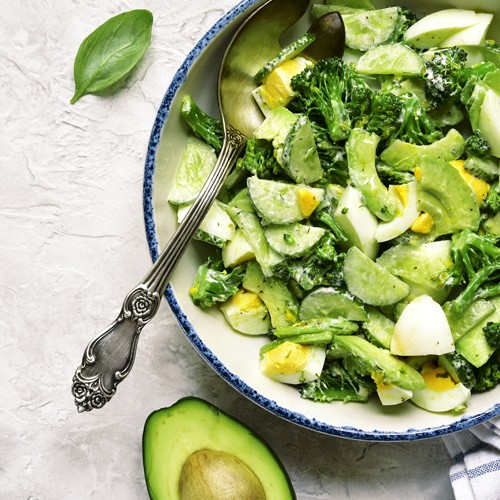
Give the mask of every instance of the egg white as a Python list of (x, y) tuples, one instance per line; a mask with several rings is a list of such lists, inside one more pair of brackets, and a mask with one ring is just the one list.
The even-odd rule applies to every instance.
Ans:
[(453, 352), (455, 348), (453, 337), (445, 314), (439, 304), (428, 295), (424, 294), (413, 299), (403, 310), (395, 326), (390, 348), (391, 353), (396, 355), (407, 356), (438, 355)]
[[(408, 201), (405, 208), (401, 202), (400, 206), (401, 214), (396, 216), (393, 220), (386, 222), (379, 222), (375, 236), (378, 243), (390, 240), (404, 233), (412, 224), (418, 216), (420, 212), (418, 207), (417, 184), (415, 180), (406, 184), (408, 191)], [(391, 191), (390, 186), (389, 189)]]
[(446, 412), (465, 404), (469, 399), (471, 395), (471, 391), (461, 383), (458, 383), (452, 388), (442, 391), (437, 391), (427, 387), (425, 389), (413, 391), (413, 395), (411, 401), (417, 405), (429, 411), (436, 412)]

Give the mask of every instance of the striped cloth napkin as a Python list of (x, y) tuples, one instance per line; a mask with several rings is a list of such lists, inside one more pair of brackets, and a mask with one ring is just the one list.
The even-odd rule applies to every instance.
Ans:
[(500, 417), (496, 417), (491, 420), (466, 430), (443, 436), (444, 442), (453, 460), (453, 464), (450, 469), (450, 478), (456, 500), (500, 500)]

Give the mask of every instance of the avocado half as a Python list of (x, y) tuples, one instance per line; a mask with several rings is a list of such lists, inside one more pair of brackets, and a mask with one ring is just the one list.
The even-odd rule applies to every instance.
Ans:
[(201, 398), (187, 397), (181, 399), (171, 406), (153, 412), (145, 422), (143, 437), (143, 465), (148, 492), (152, 500), (185, 500), (198, 498), (223, 500), (228, 499), (262, 499), (275, 500), (296, 499), (290, 479), (280, 460), (263, 439), (247, 426)]

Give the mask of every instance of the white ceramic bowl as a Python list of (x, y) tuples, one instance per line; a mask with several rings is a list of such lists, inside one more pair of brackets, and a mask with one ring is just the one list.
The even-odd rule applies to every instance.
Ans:
[[(207, 248), (194, 242), (188, 249), (172, 278), (166, 296), (172, 310), (185, 334), (200, 354), (219, 375), (246, 397), (278, 416), (300, 425), (323, 433), (354, 439), (389, 441), (407, 441), (438, 436), (464, 429), (500, 414), (500, 386), (492, 391), (473, 395), (467, 410), (461, 415), (429, 413), (408, 403), (392, 407), (382, 407), (376, 398), (366, 404), (338, 402), (323, 404), (301, 399), (296, 388), (275, 382), (259, 373), (259, 349), (266, 339), (238, 335), (232, 331), (216, 307), (206, 313), (192, 304), (188, 291), (197, 269), (207, 256)], [(176, 227), (175, 212), (166, 201), (168, 191), (187, 138), (188, 131), (180, 116), (180, 98), (190, 92), (202, 108), (217, 116), (216, 91), (216, 78), (223, 51), (232, 33), (243, 17), (260, 4), (263, 0), (244, 0), (232, 9), (211, 28), (196, 45), (177, 72), (165, 95), (154, 124), (147, 155), (144, 188), (144, 209), (148, 243), (154, 261)], [(500, 3), (496, 0), (429, 0), (403, 1), (399, 3), (421, 13), (452, 7), (474, 9), (496, 13), (496, 17), (491, 32), (500, 41)], [(397, 3), (374, 1), (377, 7)]]

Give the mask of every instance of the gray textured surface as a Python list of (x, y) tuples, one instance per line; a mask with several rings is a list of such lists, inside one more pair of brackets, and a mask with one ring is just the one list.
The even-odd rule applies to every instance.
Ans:
[[(112, 402), (99, 412), (77, 415), (70, 392), (70, 382), (84, 348), (92, 336), (114, 319), (124, 294), (137, 282), (150, 264), (142, 217), (142, 180), (145, 151), (156, 110), (177, 66), (209, 26), (233, 5), (233, 0), (179, 2), (175, 0), (149, 1), (3, 0), (0, 5), (0, 113), (1, 117), (0, 152), (2, 179), (0, 185), (0, 330), (0, 498), (32, 500), (65, 499), (146, 499), (141, 456), (142, 425), (150, 412), (191, 394), (206, 398), (246, 422), (265, 437), (285, 463), (295, 485), (299, 499), (354, 498), (448, 500), (452, 495), (447, 476), (450, 459), (440, 439), (413, 443), (365, 443), (335, 439), (295, 427), (251, 404), (215, 375), (190, 346), (176, 324), (166, 304), (142, 335), (134, 370)], [(124, 91), (111, 98), (87, 96), (73, 106), (68, 103), (73, 93), (72, 64), (79, 44), (88, 33), (112, 15), (139, 6), (151, 9), (155, 17), (152, 47)]]

